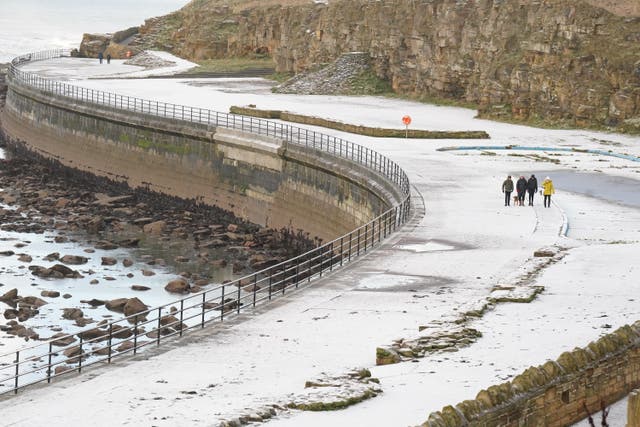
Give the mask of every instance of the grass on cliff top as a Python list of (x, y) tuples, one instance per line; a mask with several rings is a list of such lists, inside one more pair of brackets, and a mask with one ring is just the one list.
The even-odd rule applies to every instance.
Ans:
[(193, 74), (211, 72), (239, 72), (254, 69), (274, 68), (274, 61), (269, 57), (244, 58), (234, 57), (236, 58), (212, 59), (199, 61), (198, 66), (188, 71), (188, 73)]

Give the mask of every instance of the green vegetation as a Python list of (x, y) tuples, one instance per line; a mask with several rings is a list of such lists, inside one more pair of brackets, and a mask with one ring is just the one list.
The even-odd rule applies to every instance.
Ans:
[(274, 69), (274, 62), (270, 57), (264, 56), (257, 56), (252, 57), (213, 59), (199, 61), (198, 66), (188, 71), (188, 74), (212, 73), (231, 72), (240, 72), (255, 69)]
[(331, 411), (343, 409), (371, 398), (377, 396), (377, 392), (370, 389), (364, 391), (362, 394), (350, 397), (343, 400), (339, 400), (328, 402), (295, 403), (290, 403), (286, 406), (291, 409), (296, 409), (304, 411)]
[(289, 73), (277, 72), (267, 76), (265, 78), (275, 81), (279, 83), (283, 83), (285, 82), (294, 76), (294, 73)]
[(366, 70), (352, 78), (349, 82), (350, 88), (349, 93), (353, 95), (381, 95), (392, 94), (393, 90), (389, 82), (380, 78), (371, 70)]

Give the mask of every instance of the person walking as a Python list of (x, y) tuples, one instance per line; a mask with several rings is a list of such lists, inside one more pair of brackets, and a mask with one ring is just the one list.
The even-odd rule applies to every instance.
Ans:
[(107, 54), (106, 56), (107, 64), (110, 64), (111, 58), (111, 54)]
[(524, 206), (524, 200), (526, 192), (527, 186), (527, 181), (524, 176), (520, 176), (520, 177), (516, 184), (516, 188), (518, 200), (518, 204), (521, 206)]
[(538, 184), (537, 179), (533, 173), (527, 182), (527, 190), (529, 198), (529, 206), (533, 206), (534, 198), (534, 196), (538, 189)]
[(100, 51), (98, 55), (99, 63), (102, 64), (103, 62), (103, 53), (101, 52)]
[(544, 201), (544, 207), (550, 207), (551, 201), (551, 197), (555, 192), (555, 191), (552, 180), (547, 176), (543, 182), (542, 185), (543, 189)]
[(514, 188), (514, 184), (512, 180), (510, 175), (509, 175), (502, 185), (502, 191), (505, 195), (505, 206), (510, 206), (510, 202), (511, 194), (512, 193)]

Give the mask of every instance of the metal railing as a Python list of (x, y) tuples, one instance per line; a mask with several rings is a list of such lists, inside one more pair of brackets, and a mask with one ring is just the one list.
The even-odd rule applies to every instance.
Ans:
[(282, 138), (287, 142), (317, 149), (360, 164), (379, 173), (398, 187), (404, 196), (402, 201), (373, 220), (345, 235), (298, 256), (244, 277), (157, 307), (144, 310), (121, 319), (53, 338), (48, 341), (0, 356), (0, 394), (12, 392), (17, 393), (20, 388), (45, 381), (49, 383), (55, 377), (82, 370), (88, 366), (100, 363), (110, 363), (116, 357), (133, 354), (148, 346), (159, 346), (163, 340), (179, 336), (190, 330), (203, 328), (205, 324), (237, 315), (290, 292), (368, 252), (407, 221), (410, 209), (410, 186), (405, 173), (397, 164), (374, 151), (341, 139), (299, 128), (263, 120), (146, 100), (82, 88), (50, 80), (19, 70), (19, 66), (27, 62), (64, 56), (65, 51), (56, 50), (21, 56), (12, 60), (9, 85), (21, 84), (68, 98), (156, 116), (237, 129)]
[(383, 175), (405, 194), (409, 195), (409, 182), (407, 176), (396, 163), (375, 151), (357, 144), (332, 136), (298, 127), (263, 119), (219, 112), (201, 108), (149, 100), (81, 87), (49, 79), (20, 70), (19, 66), (32, 61), (60, 58), (68, 55), (68, 50), (58, 49), (19, 56), (12, 61), (8, 73), (10, 84), (22, 84), (46, 93), (62, 96), (68, 99), (156, 117), (177, 120), (214, 127), (229, 128), (281, 139), (289, 144), (294, 144), (315, 149), (355, 162)]

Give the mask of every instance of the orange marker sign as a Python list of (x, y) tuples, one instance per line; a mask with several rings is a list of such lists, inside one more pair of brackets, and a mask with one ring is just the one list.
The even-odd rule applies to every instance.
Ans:
[(412, 120), (410, 116), (406, 115), (402, 117), (402, 121), (405, 126), (406, 126), (410, 125)]

